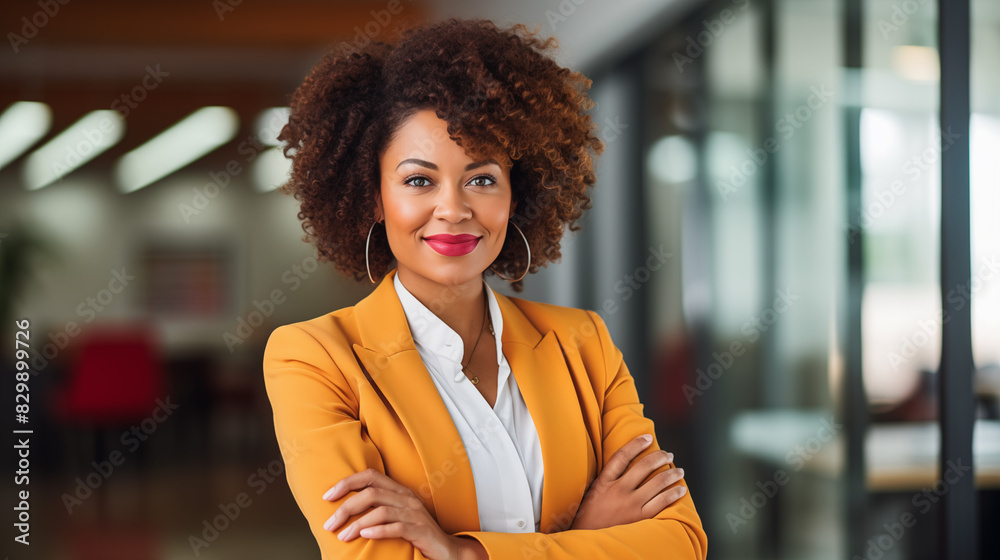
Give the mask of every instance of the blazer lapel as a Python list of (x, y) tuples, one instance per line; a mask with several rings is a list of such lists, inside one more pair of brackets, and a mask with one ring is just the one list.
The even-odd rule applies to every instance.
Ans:
[(588, 471), (596, 465), (577, 395), (577, 389), (567, 365), (563, 350), (555, 331), (548, 331), (544, 336), (534, 327), (511, 299), (497, 292), (497, 299), (504, 319), (502, 339), (504, 352), (536, 428), (542, 450), (544, 470), (540, 529), (544, 534), (569, 529), (588, 486)]
[[(353, 345), (354, 351), (372, 379), (411, 436), (430, 484), (430, 496), (439, 525), (449, 533), (480, 530), (474, 478), (459, 433), (416, 348), (393, 282), (396, 269), (392, 269), (381, 281), (372, 293), (354, 306), (361, 343)], [(589, 468), (594, 461), (572, 378), (555, 331), (549, 331), (543, 336), (509, 297), (496, 293), (503, 320), (502, 347), (539, 436), (545, 472), (543, 484), (541, 530), (546, 533), (567, 529), (587, 488)]]
[(474, 479), (460, 435), (439, 393), (416, 348), (401, 304), (393, 284), (395, 268), (380, 281), (374, 291), (355, 305), (356, 317), (362, 344), (353, 344), (354, 351), (365, 367), (373, 383), (381, 392), (412, 439), (429, 482), (430, 496), (421, 496), (425, 502), (430, 502), (439, 525), (450, 533), (480, 529)]

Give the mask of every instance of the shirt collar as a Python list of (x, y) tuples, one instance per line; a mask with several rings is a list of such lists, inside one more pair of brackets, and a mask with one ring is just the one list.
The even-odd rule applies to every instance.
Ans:
[[(464, 345), (459, 334), (425, 306), (402, 285), (397, 272), (393, 280), (395, 289), (403, 308), (414, 341), (418, 346), (422, 346), (460, 365), (464, 356)], [(494, 330), (498, 364), (501, 364), (503, 318), (495, 294), (484, 278), (483, 282), (487, 296)]]

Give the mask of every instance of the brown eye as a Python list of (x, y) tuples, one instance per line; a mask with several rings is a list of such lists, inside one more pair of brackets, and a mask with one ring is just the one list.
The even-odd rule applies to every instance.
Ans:
[(489, 180), (493, 182), (490, 184), (477, 184), (474, 186), (490, 186), (496, 184), (497, 180), (494, 176), (487, 174), (485, 175), (481, 175), (476, 177), (472, 179), (473, 182), (481, 180)]
[[(403, 181), (404, 184), (414, 187), (423, 187), (428, 186), (429, 183), (429, 179), (423, 176), (416, 175), (408, 178)], [(419, 184), (415, 185), (410, 182), (415, 181), (424, 181), (428, 183), (428, 184)]]

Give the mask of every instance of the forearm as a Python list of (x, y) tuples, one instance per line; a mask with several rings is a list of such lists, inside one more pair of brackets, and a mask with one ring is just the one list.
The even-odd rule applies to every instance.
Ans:
[(489, 555), (485, 547), (476, 539), (468, 535), (456, 535), (461, 547), (459, 553), (457, 560), (489, 560)]
[(634, 523), (597, 530), (569, 530), (551, 534), (533, 533), (467, 532), (458, 534), (476, 538), (488, 553), (488, 558), (543, 558), (553, 560), (657, 560), (666, 557), (681, 559), (704, 560), (707, 550), (707, 543), (700, 525), (692, 525), (677, 519), (649, 519)]

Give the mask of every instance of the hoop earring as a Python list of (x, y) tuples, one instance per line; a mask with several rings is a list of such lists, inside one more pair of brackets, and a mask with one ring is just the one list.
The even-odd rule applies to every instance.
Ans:
[(530, 246), (526, 237), (520, 229), (514, 222), (510, 221), (509, 223), (514, 226), (521, 235), (525, 243), (528, 257), (527, 261), (527, 265), (526, 269), (522, 275), (516, 279), (511, 279), (504, 276), (492, 269), (492, 265), (490, 268), (494, 273), (502, 279), (509, 282), (515, 282), (519, 281), (524, 278), (530, 268), (531, 258)]
[(372, 224), (370, 228), (366, 241), (365, 257), (366, 263), (366, 269), (370, 280), (372, 284), (375, 284), (376, 282), (372, 276), (370, 269), (369, 262), (369, 256), (368, 256), (371, 233), (373, 229), (375, 224), (380, 223), (377, 221)]

